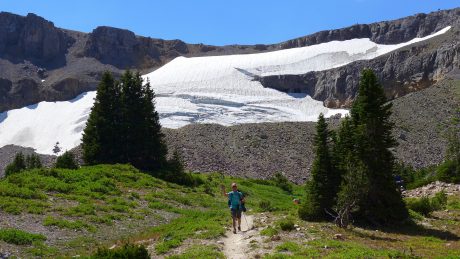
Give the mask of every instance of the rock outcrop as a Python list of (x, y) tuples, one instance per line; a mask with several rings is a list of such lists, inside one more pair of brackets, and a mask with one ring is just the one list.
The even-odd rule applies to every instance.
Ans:
[(443, 28), (459, 23), (460, 8), (446, 10), (424, 14), (422, 13), (391, 21), (385, 21), (369, 24), (358, 24), (341, 29), (329, 30), (322, 31), (306, 36), (290, 40), (283, 42), (278, 45), (280, 49), (299, 47), (307, 46), (332, 41), (341, 41), (356, 38), (368, 38), (375, 43), (384, 44), (396, 44), (409, 41), (414, 38), (427, 36)]
[(64, 60), (68, 47), (72, 44), (74, 40), (59, 29), (55, 27), (53, 23), (46, 20), (34, 14), (29, 13), (26, 17), (3, 12), (0, 15), (0, 56), (13, 62), (21, 62), (21, 60), (26, 59), (45, 66), (58, 65)]
[(315, 71), (300, 75), (286, 75), (257, 78), (264, 86), (287, 92), (298, 92), (310, 94), (314, 99), (324, 101), (325, 105), (331, 108), (342, 107), (349, 107), (353, 101), (358, 91), (360, 73), (365, 68), (373, 69), (382, 84), (389, 99), (393, 99), (418, 90), (426, 88), (443, 78), (451, 71), (459, 67), (460, 40), (459, 35), (459, 27), (454, 27), (444, 35), (400, 49), (383, 56), (370, 60), (357, 61), (344, 66), (323, 71)]
[(445, 183), (445, 182), (436, 181), (425, 186), (411, 190), (404, 191), (403, 194), (404, 197), (416, 198), (427, 197), (431, 197), (438, 193), (439, 192), (443, 191), (448, 195), (456, 195), (460, 194), (460, 184)]
[(125, 68), (148, 67), (153, 67), (159, 63), (159, 58), (160, 54), (159, 49), (148, 41), (137, 37), (133, 32), (126, 30), (102, 26), (95, 29), (90, 34), (87, 42), (86, 42), (83, 54), (86, 56), (93, 57), (105, 64), (110, 64), (122, 69)]

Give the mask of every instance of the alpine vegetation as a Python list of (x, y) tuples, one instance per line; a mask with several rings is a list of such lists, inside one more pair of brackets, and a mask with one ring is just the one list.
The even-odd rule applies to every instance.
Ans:
[(39, 156), (35, 154), (24, 156), (22, 152), (18, 153), (17, 153), (14, 159), (5, 169), (5, 174), (6, 176), (23, 171), (24, 170), (30, 169), (41, 168), (42, 164)]
[(154, 99), (155, 95), (148, 80), (145, 84), (139, 73), (134, 74), (127, 70), (122, 76), (120, 81), (115, 81), (110, 73), (105, 73), (99, 85), (95, 101), (82, 138), (83, 157), (86, 164), (91, 165), (100, 164), (129, 163), (142, 170), (153, 170), (158, 169), (165, 165), (167, 150), (164, 141), (158, 114), (155, 109)]

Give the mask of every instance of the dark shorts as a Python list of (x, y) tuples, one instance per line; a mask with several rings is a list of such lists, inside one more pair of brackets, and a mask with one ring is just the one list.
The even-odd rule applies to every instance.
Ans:
[(241, 213), (243, 212), (239, 209), (231, 209), (231, 214), (232, 218), (241, 218)]

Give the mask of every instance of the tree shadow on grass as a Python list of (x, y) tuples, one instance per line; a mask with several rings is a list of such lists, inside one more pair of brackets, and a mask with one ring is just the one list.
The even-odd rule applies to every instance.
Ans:
[(355, 236), (366, 239), (382, 241), (391, 242), (398, 242), (402, 240), (395, 238), (378, 236), (378, 234), (383, 233), (381, 232), (375, 233), (370, 233), (358, 231), (354, 229), (350, 229), (349, 231)]
[(415, 223), (407, 223), (409, 224), (388, 228), (390, 227), (381, 228), (380, 230), (386, 233), (401, 234), (410, 236), (414, 236), (435, 237), (443, 240), (452, 241), (459, 241), (460, 237), (453, 233), (445, 230), (441, 230), (433, 228), (429, 228)]

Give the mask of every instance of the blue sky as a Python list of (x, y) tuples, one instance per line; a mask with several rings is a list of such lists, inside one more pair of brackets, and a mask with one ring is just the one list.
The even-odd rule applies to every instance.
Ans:
[(148, 0), (111, 0), (82, 0), (74, 1), (52, 0), (0, 0), (0, 11), (7, 11), (23, 15), (32, 12), (54, 22), (56, 26), (85, 32), (89, 32), (99, 25), (104, 25), (128, 29), (139, 35), (168, 39), (180, 39), (190, 43), (201, 43), (217, 45), (236, 44), (275, 43), (316, 32), (322, 30), (340, 28), (358, 23), (368, 23), (399, 18), (421, 12), (428, 12), (460, 6), (460, 1), (448, 0), (323, 0), (319, 1), (299, 0), (183, 0), (166, 0), (162, 1)]

